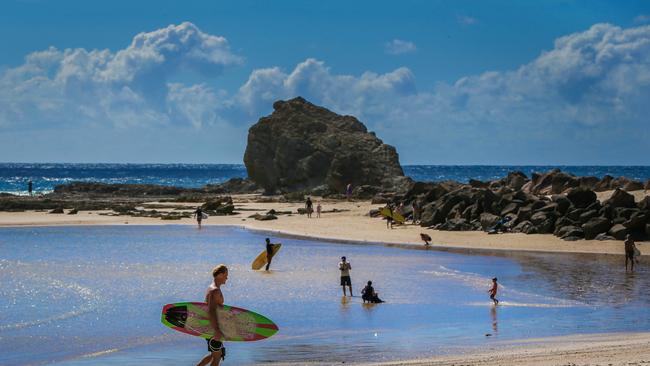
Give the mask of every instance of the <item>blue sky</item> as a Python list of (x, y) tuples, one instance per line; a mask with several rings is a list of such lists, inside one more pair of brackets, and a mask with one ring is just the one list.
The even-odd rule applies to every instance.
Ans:
[(2, 1), (0, 16), (0, 161), (241, 163), (249, 126), (272, 111), (272, 101), (299, 95), (339, 113), (355, 115), (386, 142), (396, 146), (403, 164), (649, 164), (650, 36), (650, 1), (415, 1), (390, 2), (247, 1), (22, 1)]

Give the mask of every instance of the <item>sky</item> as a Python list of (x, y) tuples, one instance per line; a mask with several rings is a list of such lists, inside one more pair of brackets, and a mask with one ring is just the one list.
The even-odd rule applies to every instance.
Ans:
[(650, 165), (650, 1), (555, 0), (539, 1), (225, 1), (149, 1), (3, 0), (0, 9), (0, 162), (218, 163), (242, 163), (249, 127), (271, 112), (273, 101), (301, 96), (336, 113), (354, 115), (386, 143), (396, 146), (402, 164), (559, 165)]

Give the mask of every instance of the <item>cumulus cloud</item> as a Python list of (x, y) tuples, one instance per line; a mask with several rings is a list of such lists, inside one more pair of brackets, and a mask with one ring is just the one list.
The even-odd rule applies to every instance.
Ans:
[[(35, 52), (27, 56), (23, 65), (5, 70), (0, 77), (0, 126), (26, 127), (35, 122), (56, 125), (76, 124), (128, 126), (139, 125), (185, 123), (197, 127), (217, 120), (216, 111), (220, 103), (214, 91), (204, 85), (184, 86), (170, 81), (179, 72), (194, 72), (209, 78), (221, 74), (225, 68), (241, 64), (244, 60), (231, 52), (225, 38), (201, 32), (193, 23), (186, 22), (150, 32), (136, 35), (129, 46), (116, 52), (105, 50), (87, 50), (82, 48), (61, 50), (51, 47), (47, 50)], [(200, 104), (209, 110), (198, 110)]]
[(620, 153), (604, 152), (603, 147), (615, 144), (621, 152), (636, 144), (647, 145), (650, 128), (647, 118), (650, 113), (650, 43), (650, 26), (625, 29), (608, 24), (596, 24), (586, 31), (565, 36), (556, 40), (553, 48), (540, 54), (537, 58), (515, 70), (486, 73), (464, 77), (451, 84), (442, 83), (423, 91), (416, 91), (415, 77), (409, 69), (401, 68), (386, 74), (366, 73), (360, 76), (333, 74), (323, 62), (311, 59), (307, 60), (287, 74), (277, 68), (255, 70), (237, 95), (241, 103), (256, 111), (265, 110), (273, 100), (299, 95), (339, 112), (352, 114), (369, 123), (371, 128), (384, 132), (387, 139), (412, 158), (426, 150), (425, 145), (437, 152), (460, 157), (470, 140), (473, 146), (469, 151), (496, 151), (502, 161), (517, 162), (516, 157), (503, 154), (520, 154), (530, 161), (544, 162), (540, 156), (563, 161), (561, 155), (584, 147), (584, 154), (600, 154), (603, 159)]
[(385, 51), (387, 54), (396, 55), (415, 52), (417, 49), (416, 45), (412, 42), (398, 39), (393, 40), (385, 44)]

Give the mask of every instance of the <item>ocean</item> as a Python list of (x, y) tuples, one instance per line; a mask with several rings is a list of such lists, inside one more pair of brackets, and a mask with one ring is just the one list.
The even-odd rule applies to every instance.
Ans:
[[(82, 164), (60, 163), (0, 163), (0, 192), (24, 195), (27, 194), (27, 180), (32, 179), (34, 186), (34, 191), (38, 193), (47, 193), (52, 191), (56, 185), (69, 183), (75, 181), (135, 184), (152, 184), (196, 188), (209, 184), (217, 184), (236, 177), (246, 178), (247, 174), (245, 166), (240, 164)], [(595, 176), (601, 178), (606, 174), (616, 177), (623, 176), (633, 179), (643, 181), (650, 179), (650, 166), (568, 166), (532, 165), (518, 166), (496, 165), (492, 166), (476, 165), (403, 165), (406, 175), (417, 181), (435, 181), (454, 180), (467, 183), (471, 178), (486, 181), (505, 177), (509, 171), (521, 171), (530, 177), (532, 172), (546, 172), (555, 168), (579, 176)]]

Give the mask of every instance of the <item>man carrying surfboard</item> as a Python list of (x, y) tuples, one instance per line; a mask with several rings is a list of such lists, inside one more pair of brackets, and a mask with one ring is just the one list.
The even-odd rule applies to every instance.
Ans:
[(208, 288), (206, 292), (206, 302), (208, 305), (208, 314), (211, 327), (214, 329), (214, 335), (211, 339), (207, 340), (209, 354), (204, 357), (196, 366), (204, 366), (209, 364), (212, 366), (218, 366), (221, 360), (225, 358), (226, 351), (221, 340), (224, 337), (219, 327), (219, 321), (217, 315), (217, 307), (224, 305), (224, 298), (220, 288), (221, 285), (225, 284), (228, 278), (228, 270), (225, 265), (221, 264), (212, 269), (213, 282)]
[(342, 255), (341, 260), (339, 264), (339, 269), (341, 273), (341, 280), (340, 282), (343, 289), (343, 293), (345, 297), (346, 295), (346, 290), (345, 288), (346, 284), (349, 288), (351, 298), (353, 295), (352, 291), (351, 280), (349, 271), (351, 270), (351, 265), (350, 263), (346, 261), (346, 257)]
[(270, 266), (273, 255), (274, 249), (273, 244), (271, 243), (269, 238), (266, 238), (266, 248), (267, 258), (267, 262), (265, 270), (268, 271)]

